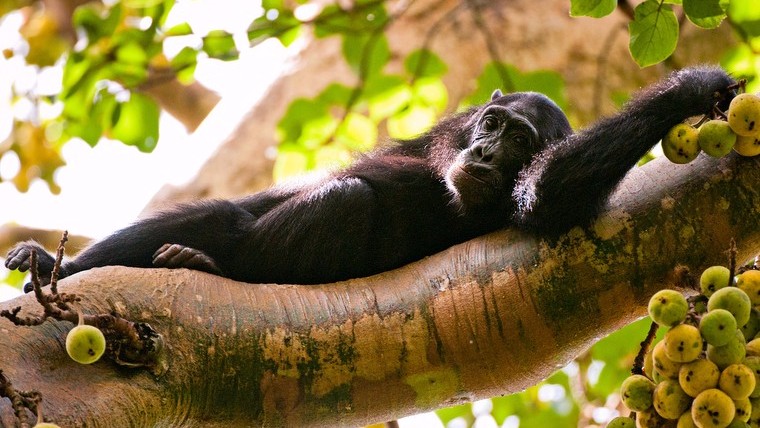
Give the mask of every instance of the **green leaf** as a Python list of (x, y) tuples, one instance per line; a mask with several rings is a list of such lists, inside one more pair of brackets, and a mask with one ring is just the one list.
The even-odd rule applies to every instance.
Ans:
[(435, 412), (441, 421), (444, 426), (454, 419), (461, 417), (470, 422), (474, 422), (474, 418), (472, 414), (472, 403), (468, 403), (437, 410)]
[(404, 64), (407, 72), (415, 78), (422, 77), (439, 77), (443, 75), (447, 72), (447, 65), (434, 53), (427, 49), (419, 49), (410, 53), (407, 57)]
[(193, 34), (192, 29), (188, 22), (183, 22), (172, 27), (166, 30), (164, 34), (169, 37), (174, 36), (183, 36)]
[(338, 128), (335, 137), (335, 141), (340, 144), (353, 151), (363, 152), (373, 148), (376, 144), (378, 135), (377, 130), (377, 126), (374, 121), (363, 115), (356, 113), (349, 113), (345, 119)]
[(274, 9), (278, 9), (278, 10), (283, 8), (283, 0), (262, 0), (261, 5), (264, 10)]
[(286, 47), (290, 45), (301, 33), (302, 23), (294, 16), (292, 11), (284, 9), (271, 9), (277, 11), (277, 17), (273, 20), (266, 14), (254, 20), (247, 30), (247, 35), (251, 46), (255, 46), (270, 38), (276, 38)]
[(338, 83), (330, 83), (317, 97), (318, 102), (328, 105), (334, 105), (343, 106), (347, 104), (352, 94), (353, 89)]
[(71, 137), (76, 137), (80, 138), (93, 148), (99, 141), (102, 135), (102, 129), (97, 121), (92, 122), (88, 121), (82, 122), (74, 120), (69, 120), (64, 123), (64, 130), (65, 134)]
[(434, 125), (437, 118), (436, 112), (433, 108), (417, 104), (411, 104), (403, 111), (389, 118), (387, 122), (387, 127), (390, 137), (396, 139), (408, 139), (413, 138), (423, 133), (428, 130)]
[(303, 123), (301, 134), (296, 141), (296, 144), (309, 150), (313, 150), (323, 145), (330, 140), (337, 128), (338, 122), (333, 116), (327, 114)]
[(88, 44), (92, 45), (101, 38), (112, 35), (121, 21), (122, 8), (120, 4), (116, 4), (102, 13), (104, 6), (97, 4), (89, 3), (76, 8), (72, 17), (72, 24), (76, 27), (82, 28), (86, 32)]
[(123, 142), (125, 144), (135, 146), (142, 152), (151, 152), (155, 147), (157, 143), (159, 134), (159, 108), (153, 100), (146, 96), (136, 92), (132, 92), (129, 100), (116, 106), (115, 115), (117, 116), (111, 133), (112, 137)]
[(672, 54), (676, 47), (679, 31), (678, 21), (670, 5), (663, 4), (655, 0), (647, 0), (637, 6), (635, 10), (635, 18), (629, 25), (630, 40), (629, 49), (634, 59), (641, 68), (661, 62)]
[(361, 34), (370, 34), (383, 27), (388, 21), (388, 15), (383, 2), (374, 2), (357, 2), (356, 6), (348, 10), (344, 10), (336, 4), (331, 4), (325, 7), (318, 16), (314, 19), (314, 33), (316, 37), (321, 38), (338, 34), (347, 37), (354, 37)]
[(278, 152), (273, 168), (273, 177), (276, 183), (286, 179), (302, 173), (308, 170), (310, 160), (308, 154), (301, 148), (294, 148), (280, 145)]
[(617, 0), (571, 0), (570, 15), (574, 17), (585, 16), (599, 18), (606, 16), (613, 12), (617, 6)]
[(63, 70), (61, 99), (64, 99), (71, 95), (75, 91), (77, 87), (82, 85), (82, 81), (86, 79), (88, 74), (91, 70), (93, 63), (90, 59), (79, 53), (72, 53), (67, 59)]
[(365, 78), (378, 74), (390, 59), (390, 51), (387, 38), (383, 35), (365, 35), (361, 36), (351, 35), (346, 35), (343, 39), (343, 43), (342, 48), (344, 57), (349, 65), (357, 74), (361, 75)]
[(121, 63), (140, 65), (145, 65), (148, 61), (148, 55), (140, 44), (133, 41), (119, 46), (116, 50), (116, 60)]
[(211, 30), (203, 39), (202, 50), (207, 53), (210, 57), (227, 61), (237, 59), (239, 54), (234, 41), (232, 34), (222, 30)]
[(508, 416), (514, 415), (523, 412), (526, 407), (524, 395), (519, 393), (518, 393), (492, 398), (493, 406), (492, 415), (500, 426)]
[(732, 26), (738, 27), (738, 32), (742, 33), (751, 47), (755, 52), (760, 51), (760, 9), (757, 5), (757, 0), (732, 0), (729, 5), (728, 10), (728, 15), (731, 19)]
[(412, 95), (415, 102), (434, 108), (439, 113), (443, 112), (446, 109), (448, 101), (448, 92), (446, 87), (441, 79), (432, 77), (419, 79), (414, 83), (412, 89)]
[(727, 0), (684, 0), (683, 5), (684, 11), (688, 19), (697, 26), (707, 29), (713, 29), (719, 26), (726, 16), (726, 11), (729, 1)]
[(412, 95), (411, 90), (404, 79), (399, 76), (387, 75), (376, 75), (366, 81), (363, 96), (367, 100), (370, 117), (375, 121), (379, 121), (388, 117), (396, 113), (409, 104)]
[(278, 139), (284, 143), (294, 143), (300, 138), (306, 123), (317, 120), (329, 115), (326, 104), (318, 101), (300, 98), (292, 101), (289, 105), (286, 112), (278, 124), (277, 129)]
[(117, 62), (109, 64), (106, 68), (106, 70), (114, 79), (119, 81), (124, 87), (135, 87), (147, 80), (148, 75), (148, 71), (144, 65), (140, 64), (133, 64)]
[(197, 57), (198, 51), (189, 47), (185, 47), (175, 56), (170, 61), (171, 67), (175, 72), (179, 81), (185, 84), (191, 83), (194, 79), (194, 74), (197, 64)]

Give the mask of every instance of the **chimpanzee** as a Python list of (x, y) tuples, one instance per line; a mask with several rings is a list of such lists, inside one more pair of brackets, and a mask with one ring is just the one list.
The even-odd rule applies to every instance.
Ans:
[[(575, 225), (586, 225), (632, 166), (675, 125), (689, 117), (710, 112), (718, 102), (725, 106), (732, 96), (733, 79), (718, 67), (702, 66), (678, 71), (639, 93), (617, 114), (599, 121), (578, 134), (573, 132), (564, 113), (547, 96), (531, 92), (503, 94), (497, 90), (488, 103), (448, 117), (423, 135), (361, 156), (355, 163), (320, 180), (306, 184), (280, 186), (236, 200), (215, 200), (179, 206), (172, 210), (135, 223), (90, 246), (60, 268), (60, 278), (95, 267), (110, 265), (198, 269), (245, 282), (313, 284), (333, 282), (390, 270), (485, 233), (510, 225), (541, 235), (557, 236)], [(39, 253), (39, 272), (48, 283), (55, 259), (34, 242), (23, 242), (10, 251), (5, 264), (8, 269), (29, 270), (31, 250)]]

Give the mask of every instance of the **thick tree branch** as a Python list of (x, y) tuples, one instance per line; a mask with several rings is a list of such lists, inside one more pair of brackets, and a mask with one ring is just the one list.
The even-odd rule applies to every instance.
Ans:
[[(755, 187), (760, 177), (760, 160), (731, 156), (717, 161), (704, 155), (693, 164), (677, 167), (660, 158), (631, 173), (611, 200), (605, 214), (588, 229), (576, 228), (553, 244), (514, 230), (497, 232), (457, 246), (409, 266), (371, 277), (322, 286), (248, 285), (192, 271), (106, 268), (85, 272), (60, 281), (59, 288), (80, 295), (85, 313), (112, 310), (134, 321), (149, 322), (169, 343), (170, 369), (158, 379), (143, 371), (125, 371), (106, 361), (83, 367), (68, 360), (61, 346), (70, 323), (52, 322), (31, 328), (17, 328), (0, 319), (0, 367), (19, 389), (41, 391), (48, 419), (65, 426), (83, 424), (90, 426), (196, 425), (203, 421), (204, 426), (282, 425), (299, 426), (362, 425), (466, 401), (518, 391), (541, 380), (588, 348), (595, 340), (644, 315), (649, 295), (664, 287), (688, 288), (695, 283), (695, 274), (710, 264), (725, 263), (725, 252), (732, 237), (737, 239), (739, 260), (748, 259), (760, 250), (760, 194)], [(0, 305), (0, 309), (20, 305), (23, 312), (38, 309), (28, 296)], [(14, 417), (8, 402), (0, 402), (0, 421), (10, 425)]]

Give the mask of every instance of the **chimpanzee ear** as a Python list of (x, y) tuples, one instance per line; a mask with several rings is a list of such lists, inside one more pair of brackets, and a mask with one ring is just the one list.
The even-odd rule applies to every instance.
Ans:
[(503, 95), (500, 89), (495, 89), (491, 96), (491, 101), (493, 101), (498, 98), (502, 97)]

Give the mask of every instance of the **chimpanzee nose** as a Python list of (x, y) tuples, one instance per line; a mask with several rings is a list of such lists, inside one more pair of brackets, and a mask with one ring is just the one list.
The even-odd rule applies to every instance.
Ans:
[(490, 163), (493, 159), (493, 147), (484, 144), (476, 143), (470, 149), (470, 154), (473, 160), (483, 163)]

